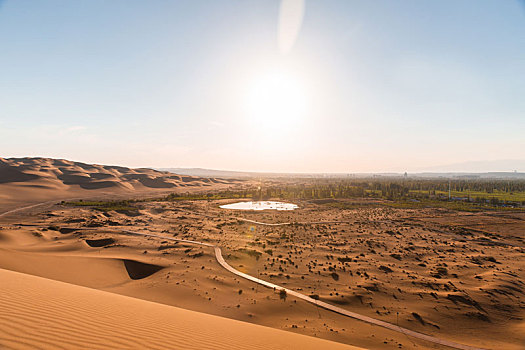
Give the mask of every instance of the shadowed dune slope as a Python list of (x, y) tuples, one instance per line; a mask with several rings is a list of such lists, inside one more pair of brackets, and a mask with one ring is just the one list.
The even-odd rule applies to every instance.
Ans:
[(0, 269), (0, 331), (0, 349), (68, 348), (103, 349), (292, 349), (357, 349), (350, 346), (288, 332), (150, 302), (6, 270)]
[(150, 264), (128, 259), (124, 259), (123, 262), (127, 272), (131, 279), (136, 280), (145, 278), (161, 270), (163, 267), (158, 265)]

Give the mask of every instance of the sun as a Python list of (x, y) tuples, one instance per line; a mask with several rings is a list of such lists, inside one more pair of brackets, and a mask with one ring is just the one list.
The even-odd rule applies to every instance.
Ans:
[(306, 117), (308, 110), (308, 103), (304, 85), (301, 81), (289, 73), (278, 71), (264, 74), (258, 77), (247, 87), (245, 101), (245, 114), (252, 127), (256, 128), (261, 132), (270, 132), (280, 134), (290, 132), (297, 128), (299, 128)]

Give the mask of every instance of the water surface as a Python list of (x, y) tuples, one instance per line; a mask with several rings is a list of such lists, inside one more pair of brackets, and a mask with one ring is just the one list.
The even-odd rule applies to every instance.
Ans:
[(240, 202), (229, 204), (219, 206), (224, 209), (245, 210), (293, 210), (298, 208), (298, 206), (294, 204), (290, 203), (281, 202), (273, 201), (251, 201), (247, 202)]

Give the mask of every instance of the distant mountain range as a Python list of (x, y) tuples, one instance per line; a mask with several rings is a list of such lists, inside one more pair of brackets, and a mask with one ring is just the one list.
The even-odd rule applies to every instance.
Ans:
[[(311, 173), (295, 173), (249, 172), (222, 170), (200, 168), (160, 168), (156, 170), (172, 172), (181, 175), (203, 177), (235, 178), (239, 179), (246, 178), (281, 178), (285, 177), (302, 178), (359, 178), (382, 177), (402, 177), (405, 173)], [(413, 177), (430, 178), (458, 178), (501, 179), (525, 179), (525, 172), (510, 171), (506, 172), (498, 172), (494, 171), (482, 172), (448, 171), (429, 171), (427, 172), (408, 173), (407, 176)]]
[(432, 167), (422, 168), (421, 171), (430, 172), (457, 172), (462, 173), (466, 172), (471, 173), (490, 173), (525, 172), (525, 159), (508, 159), (506, 160), (482, 161), (474, 161), (464, 162)]

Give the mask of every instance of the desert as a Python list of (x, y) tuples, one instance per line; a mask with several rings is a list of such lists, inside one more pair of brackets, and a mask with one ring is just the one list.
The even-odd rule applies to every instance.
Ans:
[(0, 0), (0, 350), (153, 349), (218, 349), (525, 350), (525, 88), (524, 1), (515, 0), (442, 0), (436, 1), (390, 0), (222, 0), (30, 1)]
[[(118, 189), (113, 196), (96, 188), (78, 192), (82, 185), (68, 183), (54, 202), (47, 201), (37, 207), (30, 203), (17, 211), (7, 211), (1, 216), (0, 268), (180, 308), (201, 312), (363, 348), (447, 348), (438, 341), (450, 342), (452, 347), (473, 349), (520, 348), (523, 341), (524, 288), (523, 231), (524, 212), (520, 210), (454, 210), (440, 207), (396, 208), (393, 201), (369, 198), (323, 199), (296, 199), (294, 210), (257, 210), (233, 210), (225, 204), (249, 201), (264, 191), (264, 185), (251, 181), (198, 179), (199, 186), (173, 188), (171, 194), (154, 191), (127, 194)], [(4, 182), (3, 187), (31, 186), (32, 182), (41, 183), (42, 179), (23, 177), (21, 182)], [(294, 181), (267, 181), (268, 191), (293, 187)], [(318, 305), (316, 301), (360, 315), (353, 318)], [(84, 199), (60, 199), (72, 194), (84, 194)], [(266, 285), (246, 279), (243, 274), (270, 283)], [(411, 335), (410, 331), (434, 338), (439, 342)], [(32, 168), (31, 175), (53, 171)], [(312, 300), (297, 298), (295, 291)], [(54, 160), (47, 159), (45, 164), (57, 164)], [(377, 325), (384, 321), (391, 326)], [(202, 184), (214, 183), (215, 187)]]

